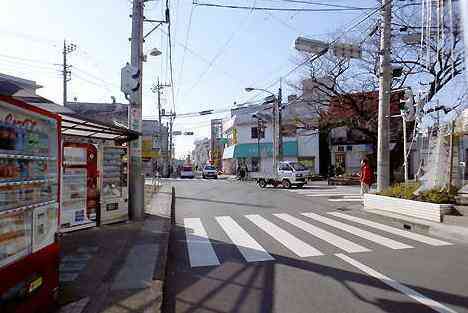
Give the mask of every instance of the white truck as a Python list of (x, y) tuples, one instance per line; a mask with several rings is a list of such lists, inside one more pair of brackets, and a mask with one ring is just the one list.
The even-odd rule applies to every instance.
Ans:
[(278, 170), (276, 175), (273, 170), (269, 173), (265, 172), (250, 173), (250, 176), (255, 179), (259, 187), (264, 188), (268, 185), (272, 185), (274, 188), (280, 185), (284, 188), (288, 189), (294, 186), (301, 188), (306, 184), (309, 174), (309, 170), (305, 166), (300, 163), (293, 161), (282, 161), (278, 163)]

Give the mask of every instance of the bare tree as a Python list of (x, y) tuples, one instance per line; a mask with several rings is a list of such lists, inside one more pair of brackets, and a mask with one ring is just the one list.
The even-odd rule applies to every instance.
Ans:
[[(425, 93), (428, 102), (455, 78), (463, 72), (463, 44), (460, 23), (460, 15), (457, 10), (453, 9), (453, 21), (448, 18), (448, 8), (445, 9), (446, 18), (440, 23), (440, 27), (425, 24), (422, 20), (419, 5), (399, 9), (395, 7), (392, 28), (392, 64), (401, 67), (401, 75), (392, 79), (392, 89), (399, 89), (407, 86), (411, 86), (416, 89), (422, 89)], [(313, 108), (320, 117), (320, 128), (329, 128), (344, 126), (360, 130), (367, 135), (370, 141), (376, 141), (377, 135), (377, 115), (375, 110), (370, 109), (367, 99), (360, 97), (353, 96), (353, 93), (366, 93), (378, 90), (379, 70), (379, 38), (380, 34), (378, 30), (369, 35), (365, 33), (359, 41), (362, 48), (362, 59), (344, 59), (328, 54), (308, 64), (308, 70), (305, 76), (313, 86), (312, 90), (307, 90), (312, 96), (304, 97), (304, 101)], [(329, 112), (331, 102), (335, 107), (341, 103), (349, 110), (354, 110), (353, 114), (338, 116)], [(370, 29), (378, 23), (375, 19), (370, 25)], [(421, 30), (425, 34), (421, 46)]]

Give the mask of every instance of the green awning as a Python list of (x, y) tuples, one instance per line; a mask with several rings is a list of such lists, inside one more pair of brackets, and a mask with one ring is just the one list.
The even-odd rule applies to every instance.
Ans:
[[(224, 149), (223, 158), (224, 159), (255, 158), (259, 156), (258, 149), (258, 145), (255, 143), (249, 143), (247, 144), (238, 144), (230, 146)], [(285, 156), (294, 157), (298, 155), (298, 145), (296, 141), (289, 141), (283, 143), (283, 155)], [(260, 153), (261, 157), (273, 157), (273, 143), (260, 143)]]

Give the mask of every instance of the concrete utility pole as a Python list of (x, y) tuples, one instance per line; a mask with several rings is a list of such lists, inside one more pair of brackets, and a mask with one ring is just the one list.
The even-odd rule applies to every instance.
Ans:
[(389, 149), (390, 143), (389, 137), (390, 119), (390, 106), (391, 84), (392, 77), (391, 62), (391, 10), (392, 0), (382, 0), (382, 16), (380, 46), (380, 63), (379, 72), (380, 76), (379, 89), (378, 126), (377, 161), (377, 191), (381, 191), (388, 187), (390, 182), (390, 153)]
[[(129, 121), (129, 128), (140, 133), (142, 129), (142, 87), (141, 89), (142, 79), (143, 43), (143, 20), (144, 0), (133, 0), (132, 25), (131, 48), (131, 65), (139, 70), (139, 88), (130, 96)], [(141, 220), (144, 215), (144, 178), (142, 172), (142, 139), (140, 135), (138, 138), (130, 143), (129, 185), (130, 189), (129, 198), (129, 207), (131, 220)]]
[(277, 154), (278, 152), (278, 158), (277, 156), (278, 161), (283, 161), (284, 154), (283, 151), (283, 144), (282, 123), (282, 87), (281, 85), (282, 81), (280, 78), (280, 88), (279, 88), (277, 101), (278, 105), (278, 149)]
[(64, 40), (63, 49), (63, 68), (62, 72), (63, 78), (63, 105), (65, 106), (67, 102), (67, 84), (71, 79), (71, 69), (70, 71), (71, 66), (67, 65), (67, 55), (72, 52), (76, 50), (77, 46), (74, 44), (68, 44), (67, 46), (66, 40)]
[(153, 85), (152, 91), (155, 92), (157, 92), (157, 97), (158, 115), (158, 119), (160, 126), (162, 122), (161, 103), (161, 90), (166, 87), (171, 87), (171, 84), (167, 83), (165, 84), (161, 84), (158, 77), (156, 86)]
[(278, 138), (277, 134), (278, 122), (277, 115), (278, 107), (278, 103), (277, 99), (274, 100), (272, 111), (272, 124), (273, 154), (272, 156), (273, 160), (273, 174), (276, 176), (278, 173)]

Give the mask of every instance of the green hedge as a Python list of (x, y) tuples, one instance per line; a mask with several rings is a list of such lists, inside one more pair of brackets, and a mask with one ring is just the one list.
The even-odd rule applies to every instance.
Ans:
[(436, 188), (422, 192), (417, 195), (416, 196), (415, 191), (420, 187), (420, 183), (416, 183), (412, 182), (407, 184), (403, 183), (396, 184), (377, 194), (379, 195), (392, 197), (418, 201), (434, 203), (439, 204), (451, 204), (455, 203), (456, 188), (454, 187), (451, 188), (452, 192), (449, 194), (446, 188), (442, 189)]

